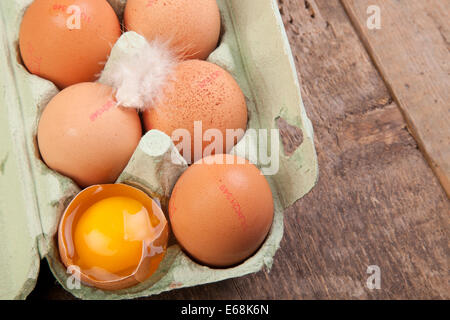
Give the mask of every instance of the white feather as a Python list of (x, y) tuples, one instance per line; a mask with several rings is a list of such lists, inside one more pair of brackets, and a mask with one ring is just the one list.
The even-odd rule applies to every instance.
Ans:
[(135, 108), (142, 110), (150, 107), (159, 101), (163, 98), (164, 90), (169, 83), (173, 76), (175, 67), (179, 63), (175, 53), (170, 50), (168, 45), (159, 41), (147, 42), (144, 38), (133, 32), (127, 32), (118, 41), (112, 50), (111, 55), (99, 80), (99, 82), (113, 87), (116, 91), (116, 98), (121, 106)]

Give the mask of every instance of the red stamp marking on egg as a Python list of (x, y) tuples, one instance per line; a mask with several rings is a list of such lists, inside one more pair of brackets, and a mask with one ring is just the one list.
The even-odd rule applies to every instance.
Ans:
[(242, 209), (238, 201), (224, 184), (221, 184), (219, 188), (220, 190), (225, 196), (231, 205), (233, 210), (237, 215), (240, 221), (241, 225), (244, 230), (246, 230), (248, 226), (247, 223), (245, 215), (242, 213)]
[(112, 100), (110, 100), (106, 103), (100, 108), (90, 115), (90, 120), (93, 122), (97, 120), (100, 116), (109, 110), (113, 107), (114, 107), (116, 103)]
[(31, 43), (28, 43), (25, 48), (26, 51), (29, 57), (29, 59), (27, 62), (27, 67), (30, 72), (34, 74), (39, 73), (40, 73), (42, 61), (42, 57), (38, 56), (35, 52), (34, 48)]
[(88, 13), (84, 12), (81, 12), (81, 19), (86, 22), (89, 23), (91, 22), (91, 17), (86, 14)]
[(147, 8), (152, 6), (156, 4), (157, 2), (158, 4), (158, 0), (148, 0), (147, 3), (146, 8), (147, 6)]
[(201, 82), (200, 80), (199, 87), (201, 88), (205, 88), (205, 87), (213, 82), (222, 75), (222, 72), (220, 71), (215, 71), (210, 74), (204, 79)]

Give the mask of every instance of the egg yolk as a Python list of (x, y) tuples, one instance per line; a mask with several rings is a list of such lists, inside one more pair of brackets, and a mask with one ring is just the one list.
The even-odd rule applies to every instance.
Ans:
[(131, 198), (117, 196), (103, 199), (89, 207), (81, 216), (75, 227), (74, 234), (74, 243), (77, 257), (76, 262), (77, 266), (86, 272), (91, 275), (108, 273), (119, 276), (129, 275), (138, 266), (142, 256), (142, 249), (144, 241), (152, 236), (152, 230), (149, 213), (143, 204), (136, 200)]

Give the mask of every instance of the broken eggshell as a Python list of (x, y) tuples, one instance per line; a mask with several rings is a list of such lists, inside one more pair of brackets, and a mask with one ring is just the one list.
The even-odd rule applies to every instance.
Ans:
[[(110, 185), (94, 185), (82, 191), (74, 198), (65, 211), (60, 222), (58, 232), (58, 243), (61, 260), (68, 269), (68, 273), (70, 273), (81, 280), (84, 284), (105, 290), (117, 290), (124, 289), (145, 281), (156, 271), (166, 252), (169, 233), (169, 229), (167, 221), (161, 209), (154, 200), (153, 200), (142, 191), (133, 187), (123, 184), (112, 184)], [(119, 275), (106, 272), (99, 273), (96, 277), (76, 265), (77, 253), (73, 237), (78, 222), (82, 215), (94, 204), (104, 199), (116, 196), (125, 196), (138, 201), (145, 207), (150, 215), (149, 220), (153, 228), (151, 231), (151, 236), (143, 240), (142, 249), (142, 255), (139, 263), (134, 271), (127, 275)]]

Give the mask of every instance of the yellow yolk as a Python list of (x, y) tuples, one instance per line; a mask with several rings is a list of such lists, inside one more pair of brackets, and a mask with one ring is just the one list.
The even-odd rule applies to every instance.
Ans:
[(76, 263), (81, 269), (91, 270), (91, 274), (108, 272), (117, 275), (128, 274), (138, 266), (142, 256), (143, 241), (150, 238), (152, 230), (149, 213), (142, 203), (134, 199), (125, 197), (111, 197), (102, 200), (94, 204), (83, 213), (75, 227), (74, 234), (74, 243), (77, 256)]

